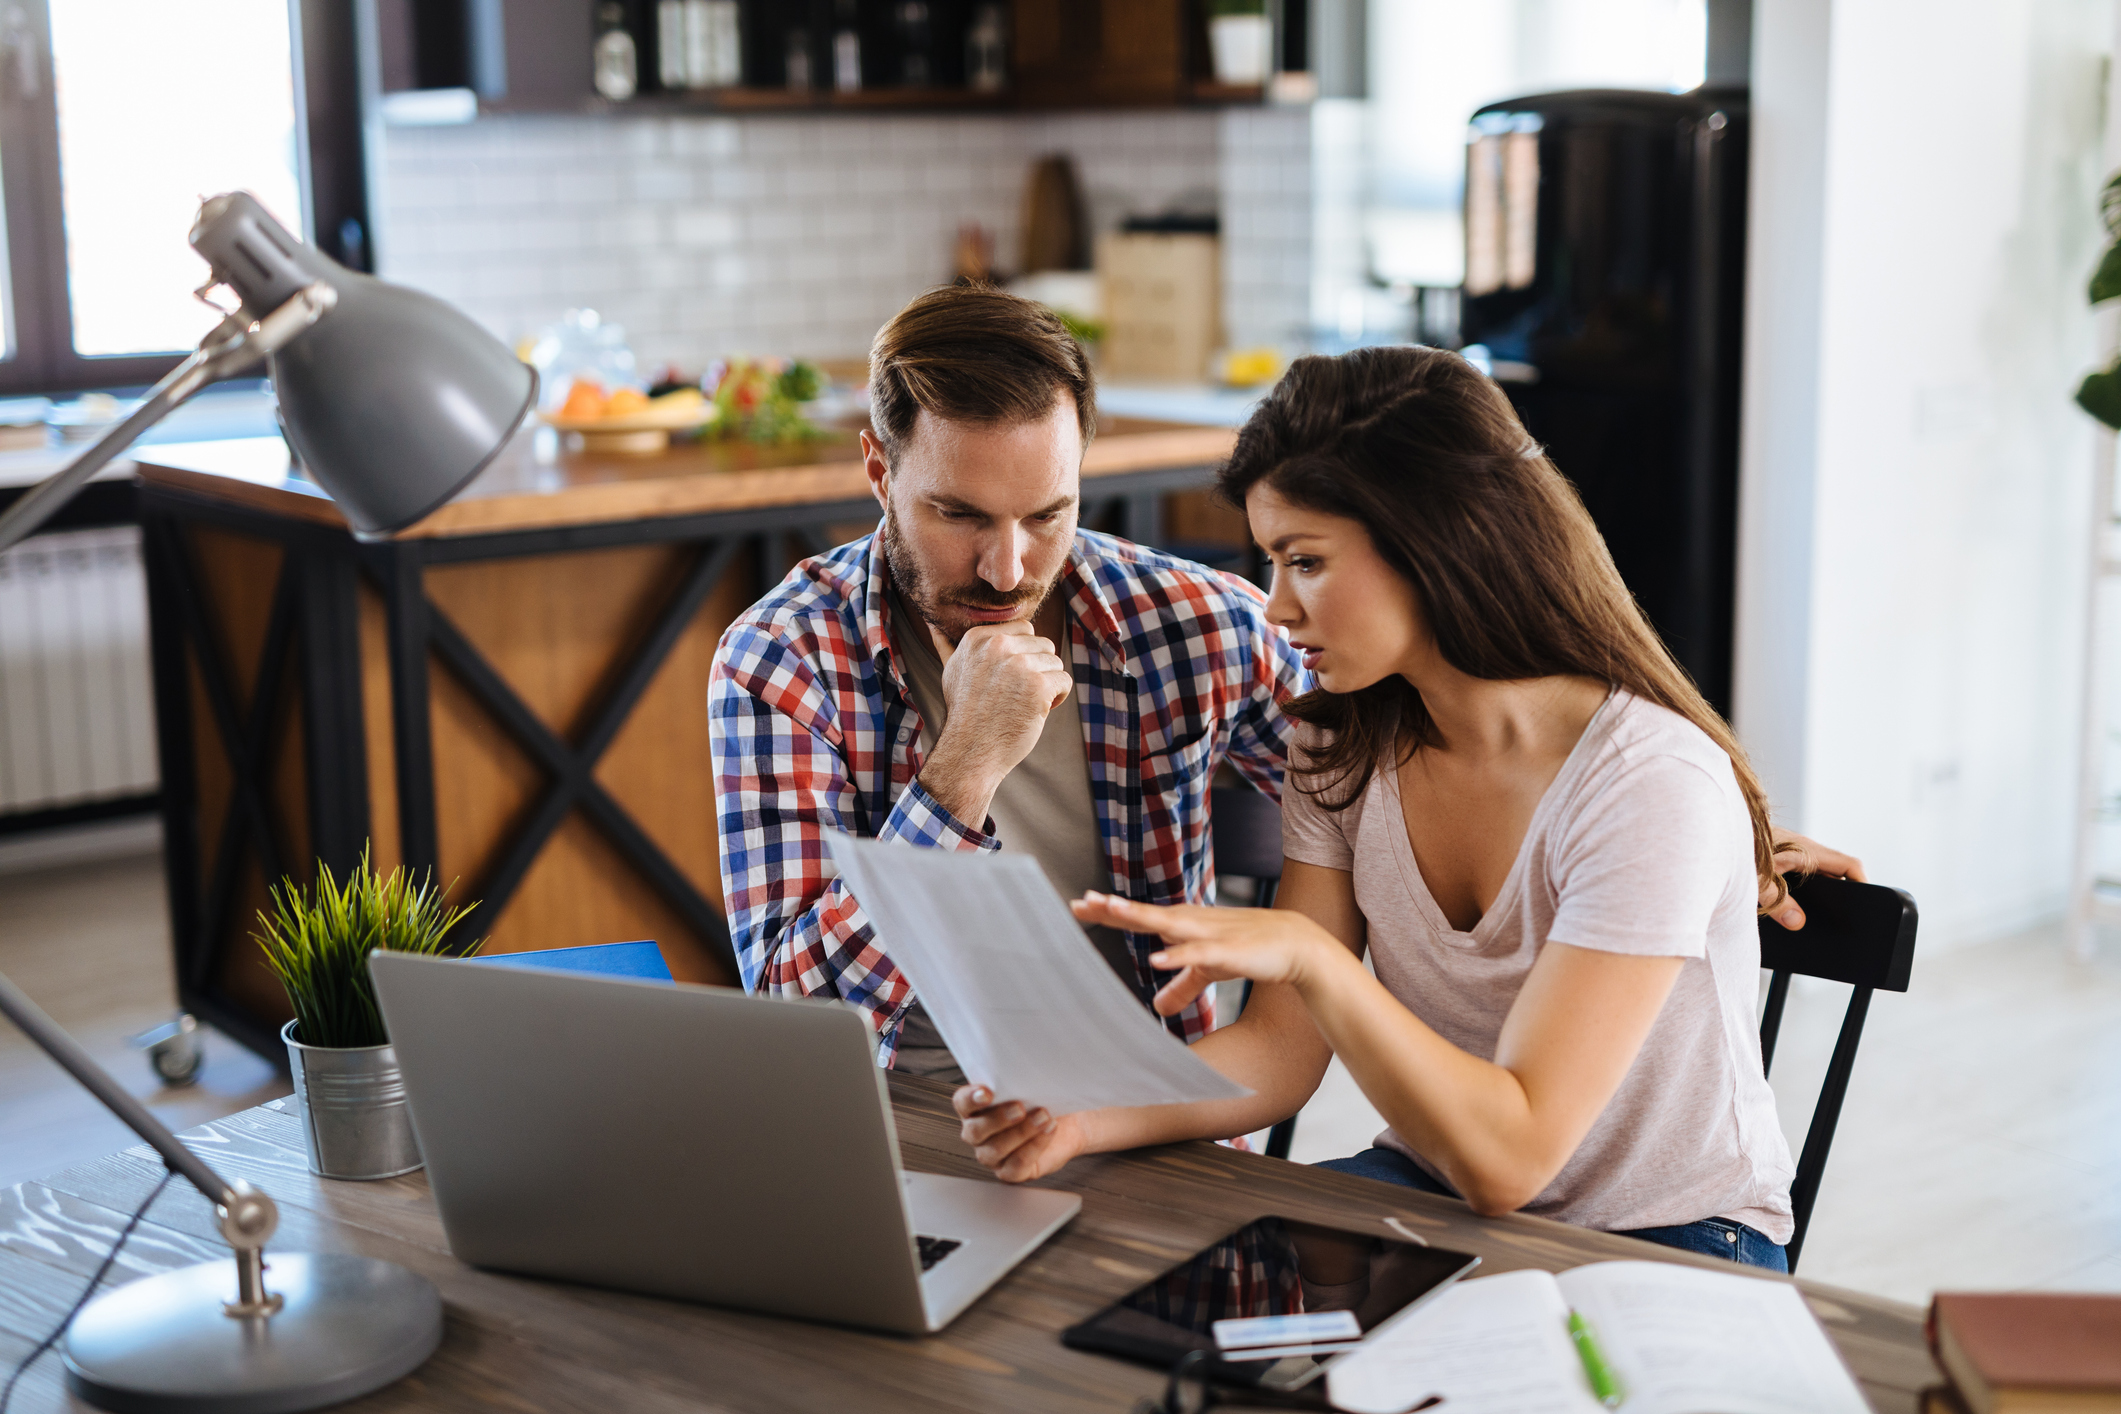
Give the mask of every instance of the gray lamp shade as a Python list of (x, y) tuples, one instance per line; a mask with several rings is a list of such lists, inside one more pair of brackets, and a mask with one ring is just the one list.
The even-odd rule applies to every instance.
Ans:
[(330, 312), (272, 356), (269, 367), (287, 436), (306, 473), (338, 504), (358, 537), (384, 536), (418, 521), (462, 490), (504, 445), (536, 400), (537, 374), (477, 323), (438, 298), (346, 269), (290, 235), (246, 192), (216, 195), (204, 204), (190, 241), (256, 319), (278, 308), (301, 289), (320, 280), (334, 287), (338, 299)]

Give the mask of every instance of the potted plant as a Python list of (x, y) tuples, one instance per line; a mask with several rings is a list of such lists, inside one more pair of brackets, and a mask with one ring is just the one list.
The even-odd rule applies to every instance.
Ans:
[[(2109, 241), (2087, 291), (2088, 301), (2094, 308), (2121, 297), (2121, 172), (2110, 177), (2101, 192), (2100, 213)], [(2085, 376), (2076, 395), (2077, 404), (2110, 429), (2121, 430), (2121, 354), (2104, 367)]]
[(1216, 81), (1228, 85), (1262, 85), (1268, 80), (1272, 53), (1272, 26), (1264, 0), (1208, 0), (1210, 42)]
[[(377, 948), (426, 954), (449, 953), (448, 934), (471, 907), (451, 909), (429, 880), (417, 885), (402, 868), (378, 877), (365, 850), (359, 864), (342, 885), (320, 860), (314, 889), (305, 891), (291, 877), (269, 890), (271, 913), (260, 912), (256, 939), (296, 1013), (280, 1034), (288, 1049), (297, 1109), (304, 1127), (311, 1171), (332, 1179), (377, 1179), (408, 1172), (422, 1165), (405, 1102), (401, 1075), (374, 996), (367, 958)], [(477, 952), (478, 941), (460, 952)]]

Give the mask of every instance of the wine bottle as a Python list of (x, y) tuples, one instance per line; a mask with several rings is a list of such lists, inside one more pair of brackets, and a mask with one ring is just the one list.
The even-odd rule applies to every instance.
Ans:
[(996, 3), (983, 3), (978, 6), (966, 37), (966, 83), (976, 92), (997, 93), (1006, 87), (1006, 61), (1007, 41), (1003, 5)]
[(858, 17), (856, 0), (835, 0), (836, 26), (833, 38), (834, 86), (838, 91), (848, 93), (859, 91), (863, 85), (862, 43), (857, 24)]
[(658, 0), (656, 12), (657, 66), (659, 86), (665, 90), (678, 91), (689, 87), (686, 63), (686, 29), (685, 0)]
[(593, 50), (593, 83), (598, 93), (612, 102), (623, 102), (634, 97), (638, 87), (638, 59), (635, 39), (627, 27), (626, 7), (618, 0), (603, 0), (595, 12), (596, 34)]

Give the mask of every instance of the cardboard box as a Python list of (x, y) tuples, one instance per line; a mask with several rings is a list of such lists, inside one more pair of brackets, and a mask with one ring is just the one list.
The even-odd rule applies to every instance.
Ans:
[(1210, 358), (1221, 345), (1219, 240), (1214, 236), (1196, 234), (1107, 233), (1097, 241), (1096, 265), (1102, 286), (1107, 330), (1100, 356), (1100, 374), (1106, 378), (1193, 382), (1207, 376)]

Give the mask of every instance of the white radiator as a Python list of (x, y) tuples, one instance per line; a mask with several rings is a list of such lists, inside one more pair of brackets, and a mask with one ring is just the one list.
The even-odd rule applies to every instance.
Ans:
[(137, 527), (110, 527), (37, 535), (0, 555), (0, 815), (68, 806), (152, 792), (158, 783), (144, 575)]

